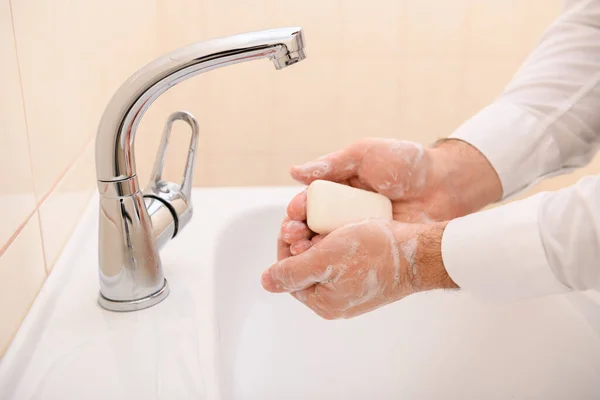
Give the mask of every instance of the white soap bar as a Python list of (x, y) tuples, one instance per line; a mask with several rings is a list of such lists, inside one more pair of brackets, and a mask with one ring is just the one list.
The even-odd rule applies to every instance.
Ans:
[(383, 218), (390, 220), (393, 218), (391, 200), (380, 194), (328, 181), (316, 180), (309, 185), (307, 192), (307, 224), (312, 231), (321, 234), (327, 234), (340, 227), (349, 223), (372, 217)]

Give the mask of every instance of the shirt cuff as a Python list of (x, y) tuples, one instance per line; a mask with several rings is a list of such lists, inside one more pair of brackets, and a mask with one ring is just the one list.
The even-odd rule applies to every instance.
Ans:
[(538, 211), (544, 192), (527, 199), (453, 220), (446, 226), (442, 239), (442, 256), (445, 267), (450, 277), (464, 290), (483, 300), (494, 301), (506, 301), (566, 292), (571, 290), (558, 280), (549, 265), (539, 231)]
[(526, 188), (535, 182), (538, 178), (555, 169), (553, 166), (559, 157), (559, 152), (549, 135), (545, 135), (544, 126), (536, 116), (523, 108), (505, 100), (498, 100), (482, 110), (477, 114), (462, 124), (450, 137), (464, 141), (476, 148), (487, 158), (499, 176), (503, 189), (503, 198), (508, 197)]

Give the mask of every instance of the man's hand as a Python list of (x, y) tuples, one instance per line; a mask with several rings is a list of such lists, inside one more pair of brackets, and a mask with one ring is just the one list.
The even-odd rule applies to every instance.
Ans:
[(278, 239), (278, 262), (262, 275), (263, 288), (272, 292), (289, 292), (321, 316), (328, 319), (355, 316), (399, 299), (415, 292), (437, 288), (456, 288), (455, 284), (446, 273), (441, 256), (441, 239), (445, 223), (434, 223), (452, 219), (476, 211), (501, 197), (502, 187), (497, 175), (488, 161), (477, 149), (460, 140), (447, 140), (430, 149), (415, 143), (388, 139), (365, 139), (339, 151), (291, 169), (292, 178), (307, 185), (317, 179), (329, 180), (380, 193), (392, 199), (394, 221), (368, 220), (340, 228), (325, 237), (312, 233), (306, 224), (306, 193), (302, 192), (290, 202)]
[(261, 279), (264, 289), (273, 292), (290, 292), (296, 298), (325, 319), (348, 318), (361, 314), (402, 298), (412, 293), (439, 288), (457, 288), (456, 284), (448, 276), (443, 265), (441, 255), (441, 239), (445, 223), (425, 225), (403, 223), (378, 219), (368, 219), (357, 223), (347, 225), (331, 233), (300, 255), (283, 259), (264, 272)]
[[(307, 185), (316, 179), (329, 180), (380, 193), (392, 199), (394, 221), (413, 223), (425, 223), (448, 220), (471, 213), (500, 198), (502, 194), (502, 187), (495, 172), (485, 157), (469, 144), (458, 140), (447, 140), (430, 149), (415, 143), (391, 139), (365, 139), (319, 159), (291, 169), (291, 174), (294, 179)], [(306, 223), (306, 193), (302, 192), (291, 201), (288, 207), (288, 217), (283, 221), (278, 242), (278, 259), (300, 254), (322, 238), (310, 231)]]

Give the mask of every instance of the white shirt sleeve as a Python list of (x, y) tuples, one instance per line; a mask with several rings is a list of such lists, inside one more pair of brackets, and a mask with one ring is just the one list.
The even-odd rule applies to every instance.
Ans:
[(450, 277), (462, 288), (483, 299), (497, 301), (534, 297), (566, 292), (572, 290), (600, 290), (600, 176), (582, 178), (576, 185), (554, 192), (541, 193), (521, 201), (514, 202), (507, 205), (453, 220), (446, 227), (442, 240), (442, 258)]
[[(580, 0), (570, 2), (561, 15), (548, 29), (539, 45), (526, 61), (503, 93), (496, 101), (459, 127), (452, 137), (466, 141), (481, 151), (488, 159), (500, 177), (505, 198), (524, 189), (540, 179), (588, 164), (600, 145), (600, 0)], [(539, 194), (528, 199), (451, 221), (446, 228), (442, 241), (442, 257), (449, 274), (460, 287), (482, 297), (508, 299), (538, 296), (578, 289), (600, 289), (600, 177), (583, 179), (577, 185), (552, 193)]]

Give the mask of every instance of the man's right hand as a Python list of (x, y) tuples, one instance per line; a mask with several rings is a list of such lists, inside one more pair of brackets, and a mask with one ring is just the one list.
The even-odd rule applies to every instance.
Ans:
[[(485, 157), (469, 144), (458, 140), (445, 140), (430, 149), (412, 142), (390, 139), (364, 139), (336, 152), (291, 169), (291, 175), (295, 180), (307, 185), (317, 179), (328, 180), (383, 194), (392, 200), (394, 221), (413, 223), (425, 223), (448, 220), (471, 213), (500, 198), (502, 194), (502, 187), (497, 175)], [(282, 259), (305, 251), (322, 238), (310, 231), (306, 223), (306, 191), (296, 196), (289, 204), (286, 218), (282, 224), (278, 247), (278, 259)]]

